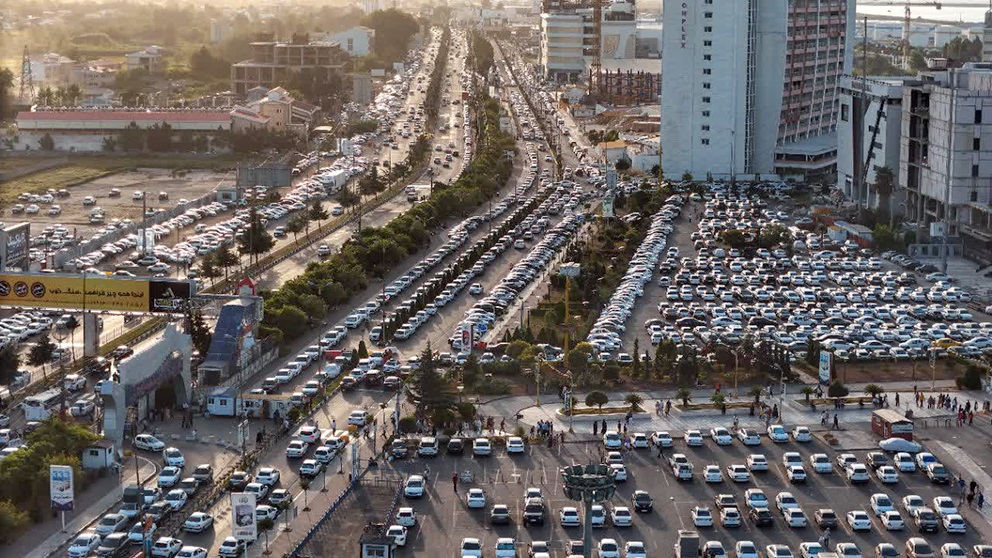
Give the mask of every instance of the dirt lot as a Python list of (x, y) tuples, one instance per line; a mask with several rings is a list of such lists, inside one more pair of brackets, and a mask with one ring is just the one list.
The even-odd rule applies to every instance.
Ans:
[[(182, 198), (191, 200), (199, 197), (222, 185), (229, 186), (234, 184), (234, 173), (199, 170), (185, 172), (183, 176), (173, 177), (172, 171), (165, 169), (141, 169), (133, 172), (122, 172), (98, 178), (70, 188), (71, 196), (57, 201), (63, 210), (61, 215), (53, 217), (47, 216), (48, 206), (42, 206), (39, 215), (24, 216), (39, 228), (59, 223), (76, 229), (78, 235), (89, 236), (99, 227), (89, 224), (88, 217), (94, 206), (83, 206), (83, 199), (87, 196), (94, 196), (97, 206), (105, 210), (108, 223), (115, 219), (125, 219), (140, 220), (142, 212), (142, 201), (132, 200), (133, 191), (143, 190), (148, 194), (147, 208), (172, 208)], [(117, 198), (108, 197), (112, 188), (121, 189), (121, 196)], [(168, 192), (170, 200), (158, 201), (158, 192)]]

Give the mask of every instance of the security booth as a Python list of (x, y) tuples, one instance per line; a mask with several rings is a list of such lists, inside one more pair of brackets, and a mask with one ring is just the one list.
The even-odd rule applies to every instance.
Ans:
[(914, 430), (914, 422), (913, 420), (891, 409), (880, 409), (873, 411), (871, 421), (872, 427), (872, 431), (884, 439), (896, 437), (911, 441), (913, 440)]
[(387, 528), (385, 523), (369, 522), (365, 527), (359, 541), (361, 550), (360, 558), (394, 558), (396, 551), (396, 545), (395, 540), (386, 534)]

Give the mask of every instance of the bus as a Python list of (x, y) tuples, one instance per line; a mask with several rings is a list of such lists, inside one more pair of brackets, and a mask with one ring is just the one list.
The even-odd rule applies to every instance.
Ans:
[(27, 421), (39, 421), (49, 419), (53, 411), (57, 409), (61, 404), (62, 394), (60, 389), (52, 389), (33, 396), (26, 397), (21, 404), (23, 410)]

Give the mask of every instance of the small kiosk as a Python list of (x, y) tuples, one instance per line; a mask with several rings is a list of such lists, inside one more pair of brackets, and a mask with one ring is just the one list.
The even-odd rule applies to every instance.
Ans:
[(896, 437), (905, 439), (909, 441), (913, 441), (914, 429), (914, 421), (892, 409), (878, 409), (872, 412), (871, 426), (874, 432), (884, 439)]

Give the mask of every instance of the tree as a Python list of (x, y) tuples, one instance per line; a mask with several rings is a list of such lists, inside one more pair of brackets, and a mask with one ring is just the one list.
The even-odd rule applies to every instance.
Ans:
[(436, 423), (445, 422), (441, 420), (449, 416), (457, 406), (456, 396), (450, 382), (445, 380), (439, 373), (429, 344), (420, 355), (421, 363), (420, 368), (414, 372), (412, 381), (405, 384), (408, 398), (412, 400), (416, 405), (418, 415), (432, 417)]
[(864, 394), (874, 398), (880, 396), (886, 390), (881, 386), (877, 384), (867, 384), (863, 389)]
[(0, 502), (0, 544), (5, 544), (14, 540), (20, 533), (20, 531), (28, 525), (30, 521), (30, 516), (27, 511), (23, 511), (7, 499)]
[(602, 407), (609, 402), (609, 396), (603, 391), (594, 390), (587, 394), (585, 401), (586, 406), (591, 407), (595, 406), (602, 410)]
[(218, 249), (213, 254), (213, 260), (216, 266), (222, 268), (224, 272), (225, 280), (228, 279), (228, 269), (238, 264), (240, 260), (238, 256), (231, 250), (229, 245), (223, 242)]
[(359, 195), (349, 188), (345, 187), (338, 193), (336, 199), (344, 207), (350, 207), (358, 204), (360, 201)]
[(11, 104), (11, 93), (14, 82), (14, 73), (8, 68), (0, 68), (0, 120), (5, 119), (8, 113), (8, 109)]
[(212, 286), (215, 279), (221, 276), (221, 271), (215, 266), (213, 254), (207, 254), (202, 260), (199, 273), (201, 277), (210, 280)]
[(745, 236), (742, 231), (735, 229), (729, 229), (720, 234), (720, 240), (731, 248), (741, 249), (747, 244)]
[(625, 402), (631, 406), (631, 411), (638, 412), (642, 410), (641, 405), (644, 400), (642, 396), (636, 393), (629, 393), (625, 398)]
[(519, 359), (522, 352), (531, 346), (525, 341), (521, 340), (517, 340), (510, 343), (505, 350), (505, 354), (510, 358), (515, 360)]
[(630, 169), (632, 164), (630, 159), (625, 156), (618, 159), (614, 164), (615, 168), (618, 172), (623, 173)]
[(753, 397), (755, 404), (761, 404), (761, 398), (764, 393), (763, 389), (760, 385), (756, 385), (751, 387), (749, 391), (749, 395)]
[(54, 139), (52, 137), (49, 133), (45, 133), (39, 140), (39, 148), (43, 151), (54, 151), (55, 147)]
[(205, 320), (202, 310), (200, 308), (196, 308), (189, 317), (189, 332), (195, 348), (201, 356), (205, 357), (207, 355), (212, 339), (211, 331)]
[(51, 340), (48, 333), (45, 332), (34, 346), (29, 350), (28, 361), (31, 366), (41, 366), (43, 369), (43, 374), (47, 379), (47, 374), (46, 369), (47, 365), (52, 359), (57, 346)]
[(828, 386), (827, 395), (833, 398), (842, 397), (846, 397), (849, 393), (849, 389), (839, 380), (835, 380)]
[(376, 56), (390, 64), (403, 61), (405, 59), (410, 40), (418, 32), (420, 27), (416, 19), (410, 14), (395, 8), (385, 10), (377, 10), (367, 15), (362, 21), (362, 25), (374, 29), (377, 37), (384, 38), (380, 40), (376, 40), (374, 49)]
[(262, 223), (259, 214), (254, 206), (249, 211), (249, 223), (247, 228), (239, 240), (239, 251), (243, 254), (255, 255), (256, 264), (258, 260), (258, 255), (268, 252), (274, 246), (275, 242)]
[(318, 222), (319, 230), (323, 228), (321, 222), (329, 218), (329, 214), (323, 206), (322, 202), (319, 200), (314, 200), (309, 210), (309, 219)]
[(686, 171), (685, 171), (682, 176), (682, 181), (685, 182), (693, 182), (694, 178), (692, 174), (690, 172)]
[(688, 405), (688, 402), (692, 399), (692, 393), (688, 388), (682, 387), (677, 390), (675, 397), (681, 400), (684, 405)]
[(286, 230), (291, 233), (294, 237), (294, 243), (298, 243), (298, 233), (303, 231), (306, 225), (304, 217), (301, 215), (296, 215), (286, 223)]
[(718, 406), (723, 406), (726, 401), (726, 397), (723, 393), (717, 392), (710, 397), (710, 401)]
[(269, 537), (268, 532), (273, 528), (274, 524), (273, 519), (266, 517), (258, 521), (257, 525), (258, 529), (262, 531), (265, 535), (265, 545), (264, 554), (269, 554), (269, 548), (268, 550), (269, 541)]
[(373, 165), (368, 173), (359, 182), (359, 188), (362, 195), (373, 195), (377, 193), (382, 189), (378, 174), (377, 167)]
[(20, 362), (19, 357), (11, 344), (6, 348), (0, 350), (0, 385), (8, 385), (12, 383), (19, 367)]
[(801, 394), (804, 395), (806, 402), (809, 402), (811, 397), (815, 393), (815, 389), (811, 386), (804, 386), (800, 391)]

